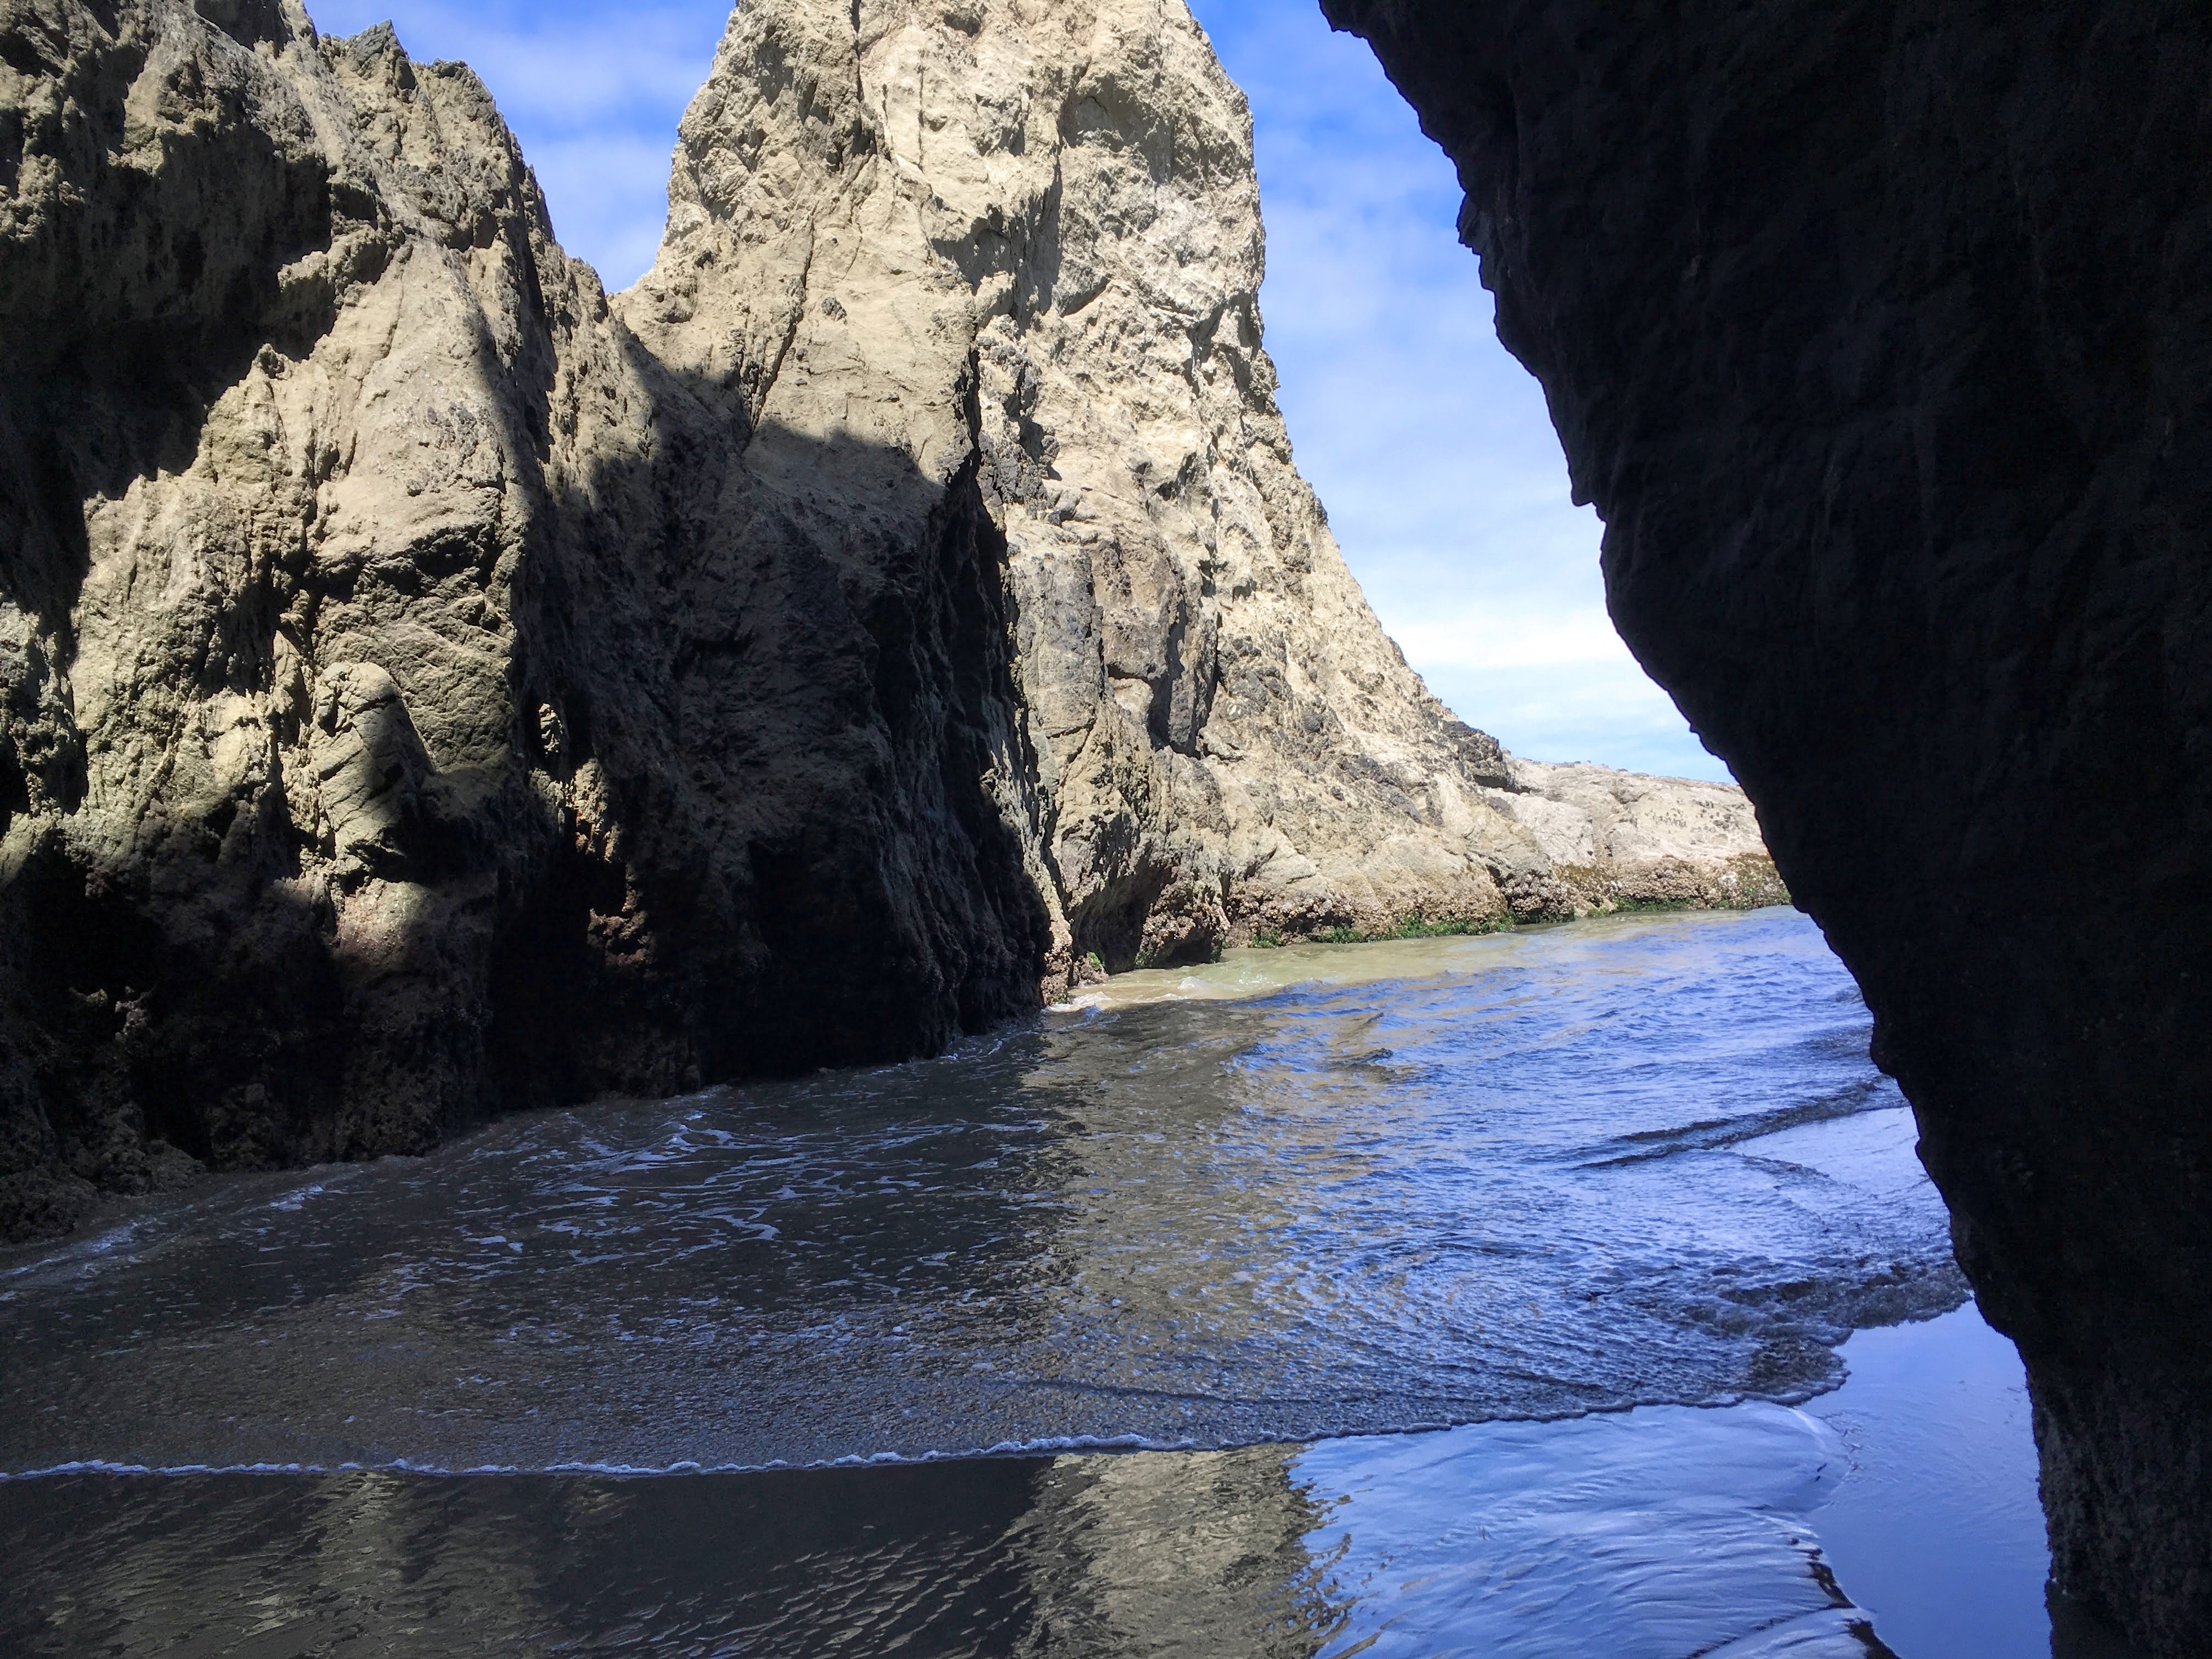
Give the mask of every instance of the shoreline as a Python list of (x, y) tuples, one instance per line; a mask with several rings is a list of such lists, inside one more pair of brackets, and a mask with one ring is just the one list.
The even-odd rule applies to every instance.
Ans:
[(1308, 985), (1355, 986), (1437, 974), (1474, 971), (1490, 955), (1509, 956), (1519, 942), (1569, 933), (1597, 941), (1631, 930), (1677, 925), (1739, 925), (1776, 906), (1742, 908), (1686, 905), (1670, 908), (1639, 908), (1481, 931), (1380, 937), (1353, 941), (1305, 939), (1273, 945), (1231, 946), (1214, 962), (1168, 968), (1130, 969), (1083, 988), (1043, 1010), (1047, 1015), (1103, 1012), (1165, 1002), (1243, 1000)]

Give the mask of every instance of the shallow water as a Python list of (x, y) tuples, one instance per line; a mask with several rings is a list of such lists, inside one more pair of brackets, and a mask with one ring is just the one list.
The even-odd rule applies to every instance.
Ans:
[[(1852, 1330), (1945, 1314), (1962, 1300), (1942, 1209), (1913, 1158), (1911, 1114), (1866, 1060), (1867, 1014), (1809, 922), (1784, 911), (1632, 919), (1491, 938), (1246, 953), (1194, 974), (1125, 975), (1077, 1006), (933, 1062), (511, 1121), (432, 1158), (216, 1183), (63, 1249), (0, 1259), (0, 1644), (27, 1651), (878, 1653), (1854, 1653), (1909, 1614), (1830, 1570), (1820, 1518), (1916, 1500), (1875, 1474), (1927, 1376), (1959, 1370), (1957, 1329), (1996, 1343), (1968, 1309), (1916, 1327), (1889, 1403), (1826, 1417)], [(2016, 1363), (2002, 1346), (1967, 1388), (1990, 1429), (1943, 1524), (1999, 1565), (1978, 1581), (1985, 1630), (2040, 1630), (2041, 1545)], [(1857, 1558), (1869, 1586), (1905, 1583), (1871, 1547)]]

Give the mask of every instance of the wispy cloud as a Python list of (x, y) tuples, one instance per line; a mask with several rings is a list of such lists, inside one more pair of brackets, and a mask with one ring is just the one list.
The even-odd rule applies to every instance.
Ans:
[[(1498, 343), (1475, 263), (1452, 234), (1461, 195), (1451, 171), (1358, 41), (1330, 33), (1312, 0), (1195, 0), (1194, 9), (1251, 100), (1271, 251), (1262, 305), (1298, 464), (1317, 487), (1349, 562), (1410, 661), (1458, 714), (1534, 758), (1579, 758), (1689, 776), (1726, 776), (1614, 636), (1603, 611), (1595, 514), (1575, 507), (1540, 388)], [(651, 264), (665, 216), (666, 174), (678, 118), (704, 77), (730, 11), (726, 0), (310, 0), (319, 27), (344, 34), (390, 16), (411, 55), (467, 60), (489, 84), (538, 173), (564, 246), (597, 266), (611, 289), (629, 285)]]
[(673, 139), (672, 129), (667, 140), (620, 131), (583, 133), (528, 144), (525, 149), (546, 196), (556, 230), (565, 247), (592, 262), (611, 289), (626, 287), (649, 269), (657, 251), (666, 214), (666, 190)]
[[(311, 9), (319, 29), (331, 34), (351, 33), (389, 18), (411, 57), (466, 60), (491, 84), (507, 117), (549, 130), (586, 131), (613, 122), (660, 121), (672, 109), (679, 112), (700, 85), (731, 11), (723, 0), (550, 0), (530, 5), (500, 0), (460, 5), (444, 0), (323, 0)], [(672, 144), (673, 121), (665, 122)]]

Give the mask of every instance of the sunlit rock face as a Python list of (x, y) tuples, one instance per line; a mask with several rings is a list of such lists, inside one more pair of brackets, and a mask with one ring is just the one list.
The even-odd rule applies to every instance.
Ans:
[(665, 240), (651, 275), (615, 300), (557, 246), (535, 184), (483, 86), (461, 65), (412, 64), (387, 27), (333, 41), (277, 0), (22, 0), (0, 13), (0, 1234), (65, 1227), (99, 1188), (137, 1190), (219, 1167), (414, 1151), (491, 1109), (922, 1054), (1108, 969), (1194, 959), (1255, 937), (1493, 924), (1637, 902), (1750, 904), (1781, 896), (1746, 801), (1733, 789), (1609, 775), (1540, 780), (1430, 697), (1370, 612), (1289, 453), (1255, 310), (1263, 249), (1246, 106), (1181, 3), (761, 0), (739, 10), (681, 131)]
[(1314, 495), (1293, 468), (1255, 306), (1264, 250), (1246, 104), (1181, 3), (870, 3), (763, 0), (739, 9), (681, 131), (666, 234), (654, 268), (616, 309), (660, 362), (720, 397), (757, 436), (743, 465), (793, 480), (818, 513), (863, 524), (881, 512), (874, 481), (852, 466), (822, 465), (823, 445), (904, 457), (933, 483), (970, 480), (1001, 548), (1022, 710), (1020, 764), (994, 780), (1050, 920), (1046, 975), (1063, 982), (1091, 956), (1109, 969), (1199, 957), (1252, 934), (1504, 916), (1510, 896), (1540, 902), (1547, 864), (1531, 835), (1483, 793), (1511, 782), (1497, 744), (1453, 720), (1402, 662), (1350, 576)]
[(2148, 1652), (2198, 1653), (2212, 1619), (2212, 22), (2200, 8), (2145, 3), (1966, 8), (1917, 0), (1829, 5), (1621, 5), (1594, 0), (1324, 0), (1332, 20), (1367, 37), (1468, 189), (1462, 228), (1498, 298), (1500, 337), (1543, 381), (1580, 493), (1601, 508), (1612, 614), (1637, 653), (1747, 787), (1784, 875), (1859, 977), (1877, 1018), (1876, 1054), (1905, 1084), (1982, 1304), (2029, 1361), (2059, 1588), (2113, 1616)]
[(48, 3), (0, 13), (0, 522), (6, 703), (0, 1231), (64, 1224), (96, 1187), (143, 1188), (190, 1169), (412, 1151), (492, 1107), (613, 1091), (671, 1091), (714, 1076), (906, 1055), (1034, 1005), (1048, 933), (1020, 838), (988, 781), (1024, 773), (1002, 547), (962, 455), (917, 453), (841, 429), (764, 432), (756, 407), (647, 350), (610, 311), (595, 276), (556, 246), (537, 189), (482, 85), (459, 65), (411, 64), (387, 30), (319, 40), (297, 8)]

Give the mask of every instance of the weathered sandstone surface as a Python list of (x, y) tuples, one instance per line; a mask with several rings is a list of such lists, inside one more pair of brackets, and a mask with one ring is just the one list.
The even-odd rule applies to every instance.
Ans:
[(1245, 106), (1179, 3), (761, 0), (739, 12), (681, 132), (666, 237), (653, 273), (616, 299), (557, 247), (534, 183), (481, 84), (459, 65), (412, 64), (387, 29), (330, 41), (277, 0), (0, 0), (0, 1233), (65, 1226), (99, 1188), (133, 1190), (218, 1167), (408, 1151), (495, 1108), (927, 1051), (1102, 969), (1199, 957), (1254, 935), (1540, 917), (1632, 902), (1752, 903), (1781, 896), (1739, 793), (1516, 762), (1435, 702), (1380, 630), (1291, 460), (1255, 307), (1263, 252)]
[(1323, 0), (1331, 19), (1364, 35), (1458, 167), (1468, 194), (1461, 228), (1497, 295), (1500, 337), (1543, 381), (1581, 493), (1601, 507), (1610, 607), (1625, 638), (1747, 787), (1784, 875), (1858, 976), (1876, 1018), (1876, 1055), (1905, 1087), (1981, 1304), (2028, 1362), (2059, 1591), (2114, 1620), (2148, 1654), (2202, 1654), (2212, 1620), (2212, 13), (2164, 0), (2009, 6), (1917, 0), (1658, 5), (1602, 0)]

